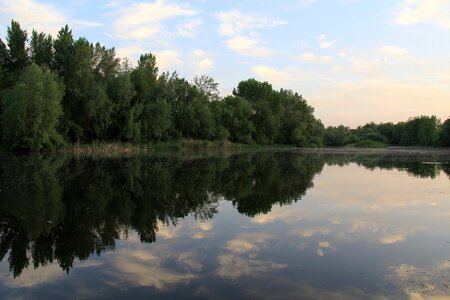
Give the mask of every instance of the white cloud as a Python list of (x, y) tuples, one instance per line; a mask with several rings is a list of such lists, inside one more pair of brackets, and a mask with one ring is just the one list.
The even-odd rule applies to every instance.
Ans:
[(212, 69), (214, 67), (214, 63), (211, 59), (207, 58), (205, 58), (201, 60), (196, 62), (196, 65), (198, 69), (206, 71)]
[(337, 42), (337, 40), (332, 40), (334, 41), (324, 41), (320, 43), (320, 47), (323, 48), (330, 48), (334, 46)]
[(268, 81), (268, 82), (285, 86), (290, 83), (296, 82), (303, 78), (305, 74), (301, 70), (295, 69), (281, 69), (281, 70), (261, 65), (257, 66), (254, 66), (252, 69), (253, 74), (260, 79)]
[(330, 48), (334, 46), (337, 42), (337, 40), (327, 41), (326, 39), (326, 35), (323, 34), (319, 36), (318, 39), (320, 43), (320, 48)]
[(13, 1), (3, 0), (0, 3), (0, 16), (3, 21), (1, 25), (2, 27), (6, 27), (9, 23), (11, 19), (18, 21), (22, 27), (30, 31), (34, 29), (55, 35), (63, 24), (67, 22), (67, 16), (60, 10), (49, 4), (42, 4), (36, 1), (30, 0), (17, 0)]
[(398, 12), (396, 12), (393, 21), (398, 24), (405, 25), (410, 25), (424, 22), (437, 24), (438, 25), (450, 29), (450, 1), (446, 0), (404, 0), (403, 4)]
[(74, 20), (76, 21), (72, 21), (71, 23), (79, 27), (99, 27), (103, 26), (103, 24), (98, 22), (94, 22), (82, 20)]
[(296, 58), (296, 59), (301, 61), (315, 63), (330, 63), (333, 61), (332, 57), (328, 56), (317, 56), (316, 54), (312, 53), (305, 53), (297, 57)]
[(253, 38), (245, 36), (239, 35), (231, 38), (226, 42), (229, 48), (240, 54), (245, 56), (260, 57), (266, 57), (270, 56), (273, 52), (262, 45), (261, 44), (261, 40), (257, 38)]
[(186, 37), (192, 37), (196, 35), (198, 29), (203, 23), (203, 22), (202, 18), (196, 18), (191, 20), (190, 20), (183, 24), (178, 27), (178, 33), (183, 36)]
[(146, 52), (144, 48), (142, 46), (138, 45), (128, 45), (130, 46), (121, 47), (116, 49), (116, 53), (119, 58), (127, 58), (131, 60), (132, 61), (136, 61), (138, 57), (140, 54), (144, 54)]
[(358, 73), (369, 74), (379, 74), (380, 70), (382, 70), (381, 62), (380, 59), (376, 58), (357, 58), (353, 57), (348, 60), (350, 61), (352, 66), (351, 71)]
[(141, 40), (145, 40), (151, 38), (165, 30), (164, 28), (163, 22), (168, 19), (179, 17), (193, 16), (197, 13), (186, 5), (178, 4), (170, 4), (163, 0), (158, 0), (152, 3), (135, 2), (125, 7), (118, 7), (115, 16), (116, 20), (114, 24), (115, 36), (121, 39), (130, 40), (130, 39)]
[(205, 51), (200, 49), (197, 49), (193, 51), (193, 55), (198, 58), (201, 58), (206, 56), (206, 52)]
[(264, 46), (262, 41), (258, 38), (258, 34), (253, 30), (265, 28), (272, 28), (278, 26), (287, 24), (286, 22), (278, 20), (273, 20), (266, 18), (243, 13), (237, 10), (231, 10), (231, 11), (219, 13), (218, 18), (221, 23), (220, 25), (219, 32), (222, 35), (230, 37), (226, 42), (229, 48), (242, 55), (256, 57), (267, 57), (273, 53)]
[(195, 72), (198, 73), (204, 73), (214, 68), (214, 62), (205, 51), (200, 49), (197, 49), (192, 52), (193, 59), (194, 58), (193, 62), (195, 67)]
[(400, 48), (395, 46), (386, 45), (388, 46), (383, 46), (380, 50), (380, 52), (386, 55), (400, 58), (403, 57), (407, 57), (408, 55), (408, 49), (404, 48)]
[(235, 36), (247, 31), (262, 28), (267, 28), (274, 27), (287, 24), (286, 22), (278, 20), (271, 20), (267, 18), (255, 16), (243, 13), (237, 10), (231, 10), (231, 11), (219, 13), (218, 17), (221, 23), (219, 31), (220, 34), (228, 36)]
[(9, 26), (12, 19), (19, 22), (22, 28), (24, 28), (30, 33), (32, 29), (49, 34), (55, 37), (62, 26), (69, 23), (69, 26), (76, 28), (91, 27), (100, 27), (104, 25), (100, 23), (84, 20), (71, 19), (64, 11), (50, 4), (46, 4), (33, 0), (16, 0), (14, 1), (0, 0), (0, 19), (7, 23), (0, 22), (0, 26), (4, 27)]

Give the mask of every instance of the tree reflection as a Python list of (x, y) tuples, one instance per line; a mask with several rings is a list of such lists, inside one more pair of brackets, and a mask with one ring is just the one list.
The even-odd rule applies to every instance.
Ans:
[(35, 268), (55, 262), (68, 273), (72, 267), (75, 259), (83, 260), (94, 254), (114, 249), (116, 240), (124, 236), (131, 230), (136, 231), (142, 242), (150, 243), (156, 241), (159, 224), (177, 224), (177, 220), (191, 214), (197, 219), (205, 221), (215, 216), (220, 198), (230, 201), (240, 213), (250, 216), (268, 213), (274, 205), (287, 205), (300, 200), (307, 190), (313, 187), (314, 176), (322, 171), (324, 165), (342, 165), (356, 163), (369, 169), (379, 168), (404, 170), (415, 176), (434, 178), (442, 171), (450, 174), (449, 165), (424, 163), (425, 157), (396, 157), (388, 155), (306, 153), (279, 151), (275, 152), (253, 152), (228, 156), (220, 155), (205, 157), (181, 157), (174, 155), (100, 159), (96, 158), (47, 158), (36, 156), (3, 158), (1, 167), (0, 208), (0, 260), (8, 259), (11, 273), (16, 277), (31, 263)]

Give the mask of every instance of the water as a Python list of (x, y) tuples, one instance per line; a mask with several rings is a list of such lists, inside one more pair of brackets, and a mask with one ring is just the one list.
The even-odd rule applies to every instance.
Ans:
[(0, 214), (0, 294), (2, 299), (181, 299), (185, 298), (224, 299), (299, 299), (303, 298), (378, 299), (432, 299), (450, 297), (450, 151), (397, 149), (374, 151), (344, 150), (260, 151), (237, 154), (158, 154), (134, 157), (90, 158), (52, 157), (1, 157)]

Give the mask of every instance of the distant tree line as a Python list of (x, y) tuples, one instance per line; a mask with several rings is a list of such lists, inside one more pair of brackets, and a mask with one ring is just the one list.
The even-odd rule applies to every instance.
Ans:
[(324, 134), (324, 146), (339, 146), (365, 144), (372, 142), (377, 142), (382, 144), (400, 146), (433, 146), (450, 147), (450, 119), (447, 119), (443, 124), (434, 116), (420, 116), (412, 118), (405, 122), (400, 122), (396, 124), (390, 123), (379, 123), (381, 124), (370, 123), (360, 126), (355, 129), (351, 129), (342, 125), (337, 127), (327, 127)]
[[(176, 73), (159, 72), (154, 54), (149, 53), (141, 55), (135, 68), (126, 59), (122, 60), (117, 57), (114, 48), (106, 48), (98, 43), (94, 44), (83, 38), (74, 39), (71, 29), (67, 25), (60, 30), (56, 38), (33, 30), (30, 38), (15, 20), (7, 29), (6, 45), (0, 38), (0, 132), (2, 149), (10, 151), (48, 151), (68, 143), (115, 142), (148, 143), (178, 140), (182, 138), (227, 141), (250, 144), (287, 144), (303, 147), (315, 147), (344, 145), (357, 140), (372, 139), (409, 145), (450, 145), (450, 125), (448, 120), (442, 125), (434, 118), (431, 125), (423, 125), (420, 118), (417, 126), (409, 122), (393, 127), (401, 129), (400, 139), (392, 133), (380, 132), (381, 125), (369, 124), (356, 130), (338, 127), (325, 129), (322, 123), (314, 117), (313, 109), (301, 95), (290, 90), (274, 90), (271, 84), (253, 79), (241, 81), (230, 96), (220, 98), (217, 84), (212, 77), (204, 75), (197, 77), (191, 83)], [(428, 126), (433, 126), (432, 142), (428, 142), (428, 130)], [(366, 135), (366, 126), (376, 128), (373, 135)]]

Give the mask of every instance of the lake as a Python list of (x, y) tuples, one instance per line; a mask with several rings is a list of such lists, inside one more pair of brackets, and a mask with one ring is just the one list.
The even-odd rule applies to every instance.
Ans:
[(0, 220), (0, 298), (5, 299), (259, 299), (450, 299), (450, 151), (412, 149), (366, 150), (325, 149), (321, 150), (270, 150), (235, 153), (209, 153), (187, 152), (175, 154), (159, 153), (123, 157), (1, 156)]

